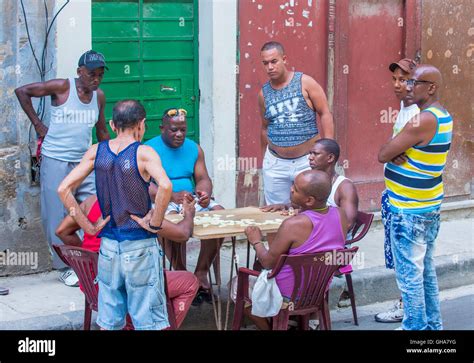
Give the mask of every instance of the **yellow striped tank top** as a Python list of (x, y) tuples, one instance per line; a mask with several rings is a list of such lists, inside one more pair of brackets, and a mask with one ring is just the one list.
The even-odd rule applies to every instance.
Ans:
[(442, 110), (435, 107), (429, 107), (421, 112), (431, 112), (436, 118), (438, 124), (436, 134), (428, 145), (419, 147), (413, 146), (406, 151), (407, 161), (398, 166), (392, 163), (387, 163), (385, 169), (385, 181), (388, 192), (389, 200), (392, 211), (397, 212), (421, 214), (435, 210), (440, 207), (443, 197), (443, 186), (442, 175), (446, 162), (449, 149), (451, 144), (453, 121), (451, 116), (446, 110)]

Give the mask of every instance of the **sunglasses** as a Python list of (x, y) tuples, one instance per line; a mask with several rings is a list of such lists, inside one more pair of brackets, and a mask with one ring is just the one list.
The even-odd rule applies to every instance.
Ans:
[(421, 80), (411, 79), (410, 79), (406, 81), (406, 85), (412, 87), (418, 85), (416, 84), (425, 83), (434, 84), (434, 82)]
[(168, 110), (164, 113), (169, 117), (180, 116), (185, 116), (187, 115), (187, 111), (185, 109), (179, 108), (181, 109), (176, 108), (172, 108)]

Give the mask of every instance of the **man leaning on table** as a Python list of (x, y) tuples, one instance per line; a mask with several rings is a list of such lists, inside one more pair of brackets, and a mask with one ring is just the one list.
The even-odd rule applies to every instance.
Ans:
[[(188, 193), (193, 194), (197, 200), (196, 211), (211, 211), (225, 209), (211, 199), (213, 186), (206, 167), (204, 153), (201, 147), (192, 140), (186, 138), (187, 130), (187, 113), (185, 109), (171, 108), (164, 111), (160, 127), (161, 135), (157, 136), (146, 142), (146, 145), (151, 146), (160, 156), (164, 168), (173, 185), (171, 200), (165, 214), (176, 214), (181, 212), (183, 197)], [(192, 305), (198, 305), (204, 301), (211, 302), (212, 298), (210, 294), (211, 287), (208, 278), (209, 269), (219, 250), (223, 240), (222, 238), (201, 241), (201, 247), (195, 271), (196, 276), (200, 283), (200, 289)], [(173, 250), (174, 268), (178, 270), (186, 270), (185, 258), (182, 257), (181, 246), (168, 242), (165, 251)]]

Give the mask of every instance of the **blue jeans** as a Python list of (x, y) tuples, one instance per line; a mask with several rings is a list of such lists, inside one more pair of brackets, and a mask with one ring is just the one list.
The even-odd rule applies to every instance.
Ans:
[(383, 190), (381, 198), (381, 214), (382, 222), (384, 226), (384, 247), (385, 265), (387, 269), (394, 269), (393, 255), (392, 253), (390, 237), (390, 223), (391, 213), (389, 199), (387, 190)]
[(162, 260), (162, 251), (155, 237), (154, 238), (132, 241), (124, 241), (120, 242), (103, 237), (101, 242), (98, 265), (98, 273), (99, 287), (97, 324), (101, 327), (108, 330), (121, 330), (125, 325), (125, 317), (128, 312), (136, 330), (159, 330), (167, 328), (169, 325), (166, 304)]
[(402, 330), (442, 330), (442, 325), (439, 298), (439, 292), (433, 256), (435, 242), (440, 226), (440, 210), (421, 214), (408, 214), (392, 212), (390, 224), (390, 236), (395, 266), (395, 270), (398, 287), (401, 291), (404, 308), (404, 317), (402, 323)]

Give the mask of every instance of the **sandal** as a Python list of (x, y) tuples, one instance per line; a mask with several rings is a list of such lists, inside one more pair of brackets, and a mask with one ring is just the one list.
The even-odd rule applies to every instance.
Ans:
[(196, 295), (191, 304), (191, 305), (196, 306), (198, 306), (204, 302), (204, 301), (208, 303), (212, 303), (212, 298), (211, 294), (208, 289), (203, 289), (205, 288), (200, 287)]

